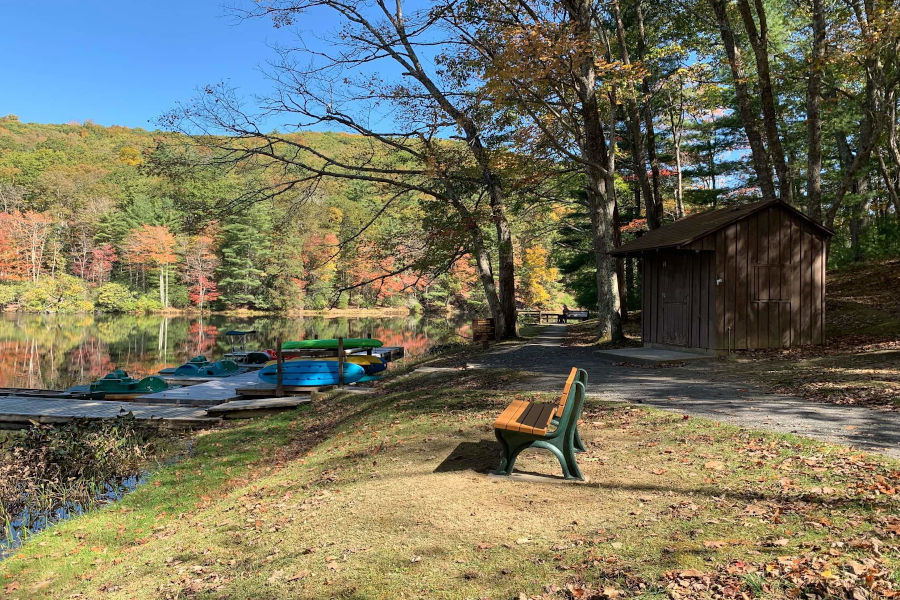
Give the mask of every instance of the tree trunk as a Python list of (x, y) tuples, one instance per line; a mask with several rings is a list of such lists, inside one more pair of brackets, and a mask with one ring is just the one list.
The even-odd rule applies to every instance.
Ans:
[[(655, 131), (651, 98), (652, 99), (650, 80), (646, 75), (642, 80), (642, 95), (644, 123), (647, 137), (647, 156), (650, 163), (652, 191), (656, 214), (661, 224), (664, 214), (663, 201), (661, 191), (660, 172), (659, 161), (656, 150)], [(646, 43), (645, 38), (645, 32), (641, 0), (637, 0), (636, 7), (638, 26), (638, 58), (642, 63), (645, 58)]]
[[(620, 307), (619, 312), (622, 322), (628, 321), (627, 302), (627, 286), (623, 261), (622, 257), (616, 257), (615, 264)], [(620, 217), (617, 202), (613, 202), (613, 223), (614, 247), (619, 247), (621, 243)], [(607, 188), (609, 190), (608, 181)]]
[(807, 208), (810, 216), (821, 223), (822, 217), (821, 177), (822, 163), (822, 148), (821, 131), (822, 127), (821, 106), (821, 87), (826, 48), (825, 27), (824, 0), (812, 0), (812, 17), (813, 39), (807, 89), (807, 123), (808, 145), (807, 186)]
[[(627, 121), (631, 139), (631, 148), (632, 158), (635, 174), (638, 180), (646, 208), (647, 221), (649, 229), (657, 229), (661, 224), (661, 216), (647, 173), (643, 136), (641, 129), (641, 119), (633, 85), (629, 84), (629, 92), (626, 99)], [(620, 9), (619, 0), (613, 0), (613, 5), (616, 22), (617, 37), (623, 61), (626, 65), (631, 65), (630, 56), (627, 48), (623, 22)]]
[(779, 110), (771, 81), (768, 45), (768, 35), (767, 18), (762, 0), (754, 0), (759, 27), (754, 20), (748, 0), (738, 0), (739, 11), (755, 57), (757, 76), (759, 87), (764, 127), (772, 161), (778, 178), (780, 200), (791, 203), (793, 199), (793, 184), (791, 172), (784, 152), (778, 127), (778, 118)]
[[(575, 78), (575, 90), (580, 101), (579, 108), (583, 125), (581, 148), (586, 164), (584, 168), (587, 181), (587, 197), (590, 209), (592, 233), (592, 246), (596, 263), (595, 282), (597, 287), (598, 303), (597, 308), (602, 333), (608, 334), (612, 340), (620, 340), (623, 336), (619, 302), (618, 283), (614, 259), (607, 253), (614, 248), (613, 217), (615, 206), (615, 198), (607, 188), (607, 178), (612, 176), (607, 167), (611, 158), (608, 152), (596, 89), (596, 76), (593, 56), (587, 53), (579, 66)], [(593, 40), (592, 0), (564, 0), (564, 6), (569, 16), (569, 20), (579, 38), (585, 40)]]
[(495, 334), (497, 339), (503, 339), (505, 330), (507, 332), (506, 314), (503, 310), (492, 270), (490, 255), (481, 230), (474, 215), (468, 209), (462, 201), (455, 198), (451, 200), (454, 208), (461, 217), (462, 223), (468, 233), (469, 243), (469, 251), (475, 259), (476, 269), (483, 288), (491, 315), (495, 322)]
[(741, 59), (740, 52), (727, 11), (727, 0), (710, 0), (717, 22), (732, 74), (739, 112), (751, 149), (751, 155), (763, 198), (767, 200), (772, 200), (776, 199), (776, 194), (770, 159), (759, 128), (759, 119), (758, 114), (752, 107), (752, 103), (747, 85), (747, 77)]

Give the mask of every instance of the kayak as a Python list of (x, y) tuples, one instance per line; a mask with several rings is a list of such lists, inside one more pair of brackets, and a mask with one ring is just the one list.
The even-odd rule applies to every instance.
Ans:
[[(312, 340), (288, 341), (282, 344), (282, 350), (326, 349), (338, 349), (338, 339), (310, 339)], [(368, 338), (343, 338), (343, 348), (377, 348), (383, 345), (382, 341)]]
[(236, 362), (231, 360), (221, 360), (213, 363), (194, 360), (204, 358), (202, 357), (194, 357), (196, 358), (176, 368), (174, 374), (179, 376), (218, 377), (226, 377), (239, 373), (239, 368)]
[[(352, 355), (345, 357), (345, 363), (350, 363), (362, 366), (365, 371), (366, 375), (372, 375), (383, 371), (387, 369), (387, 364), (384, 360), (377, 356), (371, 355)], [(339, 357), (302, 358), (291, 357), (285, 359), (285, 363), (300, 360), (327, 361), (337, 362)], [(265, 366), (276, 364), (277, 361), (268, 361)]]
[[(283, 385), (287, 386), (308, 387), (313, 387), (339, 384), (339, 363), (335, 361), (288, 360), (283, 363)], [(353, 383), (363, 378), (366, 374), (362, 366), (351, 363), (344, 363), (343, 383)], [(259, 379), (264, 382), (277, 385), (277, 364), (270, 364), (259, 371)]]

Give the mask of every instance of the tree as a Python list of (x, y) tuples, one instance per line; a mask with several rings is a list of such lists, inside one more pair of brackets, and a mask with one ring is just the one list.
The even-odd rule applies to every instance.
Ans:
[[(328, 10), (343, 28), (342, 45), (332, 54), (307, 52), (302, 48), (284, 51), (273, 75), (279, 87), (264, 107), (267, 114), (280, 113), (304, 124), (328, 124), (358, 133), (383, 152), (391, 152), (390, 161), (373, 161), (371, 152), (355, 159), (317, 152), (298, 137), (263, 132), (230, 90), (210, 86), (194, 105), (172, 113), (166, 122), (187, 132), (224, 133), (240, 138), (240, 144), (204, 136), (201, 140), (232, 162), (271, 161), (284, 167), (284, 177), (246, 198), (250, 201), (273, 198), (302, 185), (329, 179), (366, 181), (383, 187), (389, 198), (404, 198), (412, 194), (441, 203), (456, 214), (468, 252), (474, 257), (500, 337), (513, 337), (516, 332), (515, 281), (512, 232), (507, 214), (504, 177), (498, 167), (490, 115), (485, 120), (481, 103), (464, 92), (472, 82), (447, 76), (432, 52), (440, 32), (437, 15), (427, 11), (404, 14), (402, 2), (347, 3), (337, 0), (274, 0), (262, 3), (250, 16), (270, 16), (278, 27), (289, 25), (311, 9)], [(385, 102), (401, 113), (405, 131), (377, 131), (363, 108), (376, 111)], [(389, 62), (384, 74), (399, 69), (402, 74), (398, 81), (388, 82), (372, 76), (372, 69)], [(489, 241), (481, 227), (486, 217), (492, 229), (496, 251), (497, 276), (495, 280)], [(465, 143), (449, 145), (435, 137), (450, 130)], [(449, 265), (463, 253), (458, 247), (443, 258)], [(482, 196), (487, 199), (486, 215), (473, 207)], [(414, 269), (421, 263), (415, 259), (393, 271)], [(419, 255), (425, 263), (434, 264), (434, 256)], [(344, 82), (338, 94), (333, 86), (336, 79)]]
[(158, 272), (158, 284), (160, 303), (164, 309), (169, 308), (169, 277), (170, 267), (178, 260), (175, 251), (176, 239), (167, 226), (161, 225), (143, 225), (129, 233), (125, 240), (123, 251), (128, 263), (136, 266), (145, 273), (152, 268), (156, 268)]
[(521, 115), (523, 123), (516, 138), (527, 144), (527, 152), (548, 156), (570, 172), (576, 168), (581, 174), (585, 200), (591, 223), (591, 239), (596, 270), (597, 306), (602, 331), (617, 340), (622, 337), (619, 271), (617, 261), (608, 254), (617, 242), (615, 179), (617, 96), (622, 85), (633, 77), (632, 71), (613, 59), (602, 7), (591, 0), (569, 0), (549, 3), (522, 1), (515, 4), (465, 4), (456, 9), (454, 4), (444, 3), (448, 21), (466, 41), (471, 54), (467, 61), (473, 64), (495, 103), (511, 108), (508, 112)]
[(202, 311), (207, 303), (216, 300), (220, 295), (214, 278), (215, 272), (220, 262), (214, 251), (214, 240), (210, 235), (202, 234), (192, 237), (183, 252), (184, 264), (183, 279), (189, 286), (190, 300), (196, 304), (198, 309)]
[(556, 299), (554, 291), (560, 274), (558, 269), (550, 266), (550, 258), (548, 250), (542, 246), (533, 246), (524, 250), (522, 261), (520, 293), (523, 304), (528, 307), (550, 308)]
[(220, 299), (228, 305), (236, 307), (251, 307), (262, 308), (266, 307), (266, 298), (261, 295), (266, 272), (265, 263), (270, 254), (268, 239), (258, 228), (258, 224), (251, 215), (236, 217), (222, 225), (220, 246), (221, 262), (217, 270)]

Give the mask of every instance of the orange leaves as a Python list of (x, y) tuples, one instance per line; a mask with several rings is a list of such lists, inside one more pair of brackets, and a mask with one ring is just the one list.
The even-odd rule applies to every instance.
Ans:
[(0, 212), (0, 279), (17, 280), (27, 278), (35, 279), (44, 271), (44, 251), (53, 230), (54, 220), (49, 214), (33, 211), (21, 212), (17, 210), (10, 212)]
[(167, 227), (163, 225), (159, 226), (145, 225), (131, 231), (126, 238), (124, 244), (124, 252), (129, 262), (136, 265), (153, 266), (171, 265), (177, 258), (175, 251), (176, 238)]

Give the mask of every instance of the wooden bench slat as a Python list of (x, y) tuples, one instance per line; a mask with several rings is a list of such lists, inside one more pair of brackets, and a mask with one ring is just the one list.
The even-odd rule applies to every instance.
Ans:
[(509, 429), (508, 425), (515, 422), (521, 414), (525, 410), (529, 407), (530, 403), (520, 400), (513, 400), (495, 421), (494, 426), (497, 429)]
[(556, 409), (555, 404), (534, 404), (525, 419), (519, 419), (523, 426), (520, 431), (537, 435), (544, 435)]
[(578, 370), (577, 367), (573, 367), (571, 370), (566, 382), (565, 386), (558, 403), (555, 415), (557, 418), (562, 416), (568, 397), (571, 388), (576, 378)]
[(523, 403), (517, 409), (513, 418), (510, 419), (503, 428), (504, 429), (512, 431), (523, 431), (523, 421), (528, 414), (532, 409), (533, 405), (531, 402), (521, 401), (516, 401)]

